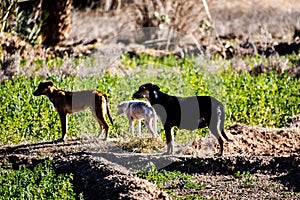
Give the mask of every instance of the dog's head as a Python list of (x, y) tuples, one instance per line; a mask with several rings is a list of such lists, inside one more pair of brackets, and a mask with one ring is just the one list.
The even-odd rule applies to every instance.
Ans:
[(144, 84), (140, 86), (138, 91), (133, 94), (133, 98), (137, 98), (137, 99), (141, 98), (145, 98), (150, 101), (151, 101), (151, 99), (153, 100), (157, 98), (157, 95), (160, 90), (160, 88), (158, 86), (151, 83), (148, 83)]
[(53, 88), (53, 82), (51, 81), (47, 81), (45, 82), (41, 82), (38, 86), (38, 87), (33, 93), (34, 96), (46, 95), (48, 94), (50, 89), (51, 89), (52, 86)]
[(117, 115), (119, 115), (125, 112), (126, 107), (128, 106), (128, 102), (124, 102), (126, 101), (119, 103), (117, 107), (118, 111), (117, 109)]

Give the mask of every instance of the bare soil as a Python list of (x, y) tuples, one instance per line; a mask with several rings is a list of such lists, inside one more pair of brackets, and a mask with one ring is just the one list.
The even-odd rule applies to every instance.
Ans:
[[(159, 153), (134, 153), (122, 150), (116, 146), (118, 139), (112, 138), (106, 142), (101, 139), (90, 136), (86, 136), (70, 139), (66, 142), (51, 141), (23, 144), (15, 146), (0, 146), (0, 166), (5, 167), (10, 163), (12, 168), (18, 169), (20, 165), (32, 167), (46, 159), (52, 159), (57, 173), (74, 173), (73, 185), (77, 194), (83, 194), (86, 199), (166, 199), (178, 197), (184, 198), (188, 195), (198, 195), (204, 198), (213, 199), (300, 199), (300, 129), (295, 127), (273, 128), (250, 127), (242, 124), (235, 124), (226, 131), (234, 142), (226, 143), (224, 158), (202, 153), (205, 147), (207, 153), (216, 151), (214, 144), (208, 149), (206, 144), (208, 140), (204, 139), (195, 151), (203, 154), (193, 155), (184, 155), (184, 149), (178, 144), (177, 155), (170, 156)], [(179, 171), (193, 176), (202, 189), (188, 189), (183, 187), (179, 180), (165, 183), (166, 190), (172, 191), (171, 195), (147, 181), (135, 176), (136, 170), (145, 169), (150, 162), (156, 164), (158, 168), (164, 169), (168, 171)], [(194, 141), (190, 146), (196, 145)]]

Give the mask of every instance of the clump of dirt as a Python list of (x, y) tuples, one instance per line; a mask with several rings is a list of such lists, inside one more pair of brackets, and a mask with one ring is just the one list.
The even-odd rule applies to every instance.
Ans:
[(168, 199), (167, 194), (154, 186), (153, 184), (145, 180), (138, 178), (122, 166), (110, 162), (100, 157), (97, 157), (86, 154), (80, 154), (73, 156), (66, 156), (63, 160), (59, 159), (54, 160), (57, 167), (57, 172), (62, 173), (73, 173), (74, 177), (75, 189), (77, 193), (82, 193), (85, 199), (158, 199)]
[[(268, 128), (257, 126), (249, 126), (239, 123), (232, 125), (226, 132), (227, 136), (233, 141), (224, 143), (224, 151), (225, 155), (242, 155), (265, 156), (281, 156), (300, 155), (300, 116), (298, 115), (291, 118), (287, 123), (286, 127), (278, 128)], [(197, 138), (193, 141), (187, 145), (183, 145), (177, 144), (177, 153), (183, 155), (191, 155), (201, 157), (214, 156), (219, 149), (219, 145), (216, 139), (213, 135), (209, 133), (206, 137), (202, 138)]]
[(266, 128), (253, 126), (253, 127), (240, 124), (236, 124), (232, 126), (226, 131), (232, 134), (233, 143), (227, 143), (225, 148), (225, 152), (231, 153), (235, 153), (249, 155), (255, 155), (259, 156), (264, 155), (275, 155), (288, 156), (292, 154), (300, 154), (300, 129), (292, 127), (276, 128)]
[[(286, 123), (286, 127), (295, 128), (300, 128), (300, 115), (297, 115), (289, 119), (287, 125)], [(300, 103), (299, 106), (300, 108)]]

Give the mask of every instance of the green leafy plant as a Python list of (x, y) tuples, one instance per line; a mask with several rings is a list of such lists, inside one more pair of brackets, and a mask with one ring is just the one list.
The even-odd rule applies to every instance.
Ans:
[(251, 186), (251, 183), (259, 181), (258, 180), (258, 179), (253, 177), (249, 171), (243, 172), (242, 174), (239, 170), (238, 172), (234, 173), (234, 177), (236, 178), (243, 179), (242, 186), (244, 187)]
[(183, 196), (185, 197), (177, 197), (173, 199), (180, 200), (206, 200), (207, 198), (199, 196), (200, 195), (194, 194), (189, 194), (187, 195)]
[(58, 175), (54, 172), (51, 161), (44, 161), (46, 162), (37, 165), (33, 170), (20, 166), (18, 170), (0, 168), (0, 193), (1, 199), (65, 199), (75, 199), (76, 195), (74, 191), (71, 182), (74, 177), (70, 174), (62, 174)]
[(190, 189), (201, 190), (203, 187), (195, 180), (194, 180), (192, 176), (188, 174), (184, 174), (178, 171), (157, 170), (155, 165), (153, 163), (149, 163), (149, 164), (146, 170), (144, 170), (137, 172), (137, 176), (141, 178), (143, 178), (153, 183), (158, 187), (164, 189), (179, 188), (177, 187), (184, 189)]

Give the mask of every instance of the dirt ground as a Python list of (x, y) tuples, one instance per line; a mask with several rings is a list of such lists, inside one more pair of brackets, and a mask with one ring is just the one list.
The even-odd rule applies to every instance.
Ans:
[[(53, 141), (23, 144), (15, 146), (0, 146), (0, 166), (6, 166), (11, 162), (13, 168), (18, 169), (20, 165), (32, 167), (46, 159), (52, 159), (57, 173), (74, 173), (73, 181), (75, 192), (82, 195), (87, 199), (166, 199), (178, 197), (183, 198), (187, 195), (198, 195), (207, 199), (300, 199), (300, 136), (299, 121), (295, 120), (288, 127), (273, 129), (257, 127), (251, 127), (241, 124), (232, 125), (226, 132), (234, 142), (226, 143), (224, 157), (216, 157), (212, 154), (216, 151), (215, 140), (211, 140), (210, 136), (199, 142), (198, 146), (192, 140), (189, 146), (197, 147), (192, 150), (198, 153), (193, 155), (184, 155), (186, 147), (182, 147), (178, 143), (176, 155), (171, 156), (160, 153), (147, 154), (143, 153), (134, 153), (122, 150), (116, 144), (118, 139), (113, 138), (105, 142), (101, 139), (90, 136), (86, 136), (70, 139), (65, 143)], [(203, 188), (198, 190), (182, 188), (180, 180), (170, 183), (165, 183), (167, 189), (173, 191), (172, 195), (156, 187), (151, 183), (135, 176), (136, 170), (145, 169), (150, 162), (154, 163), (158, 169), (164, 169), (168, 171), (178, 171), (192, 175)], [(236, 174), (244, 174), (238, 178)]]

